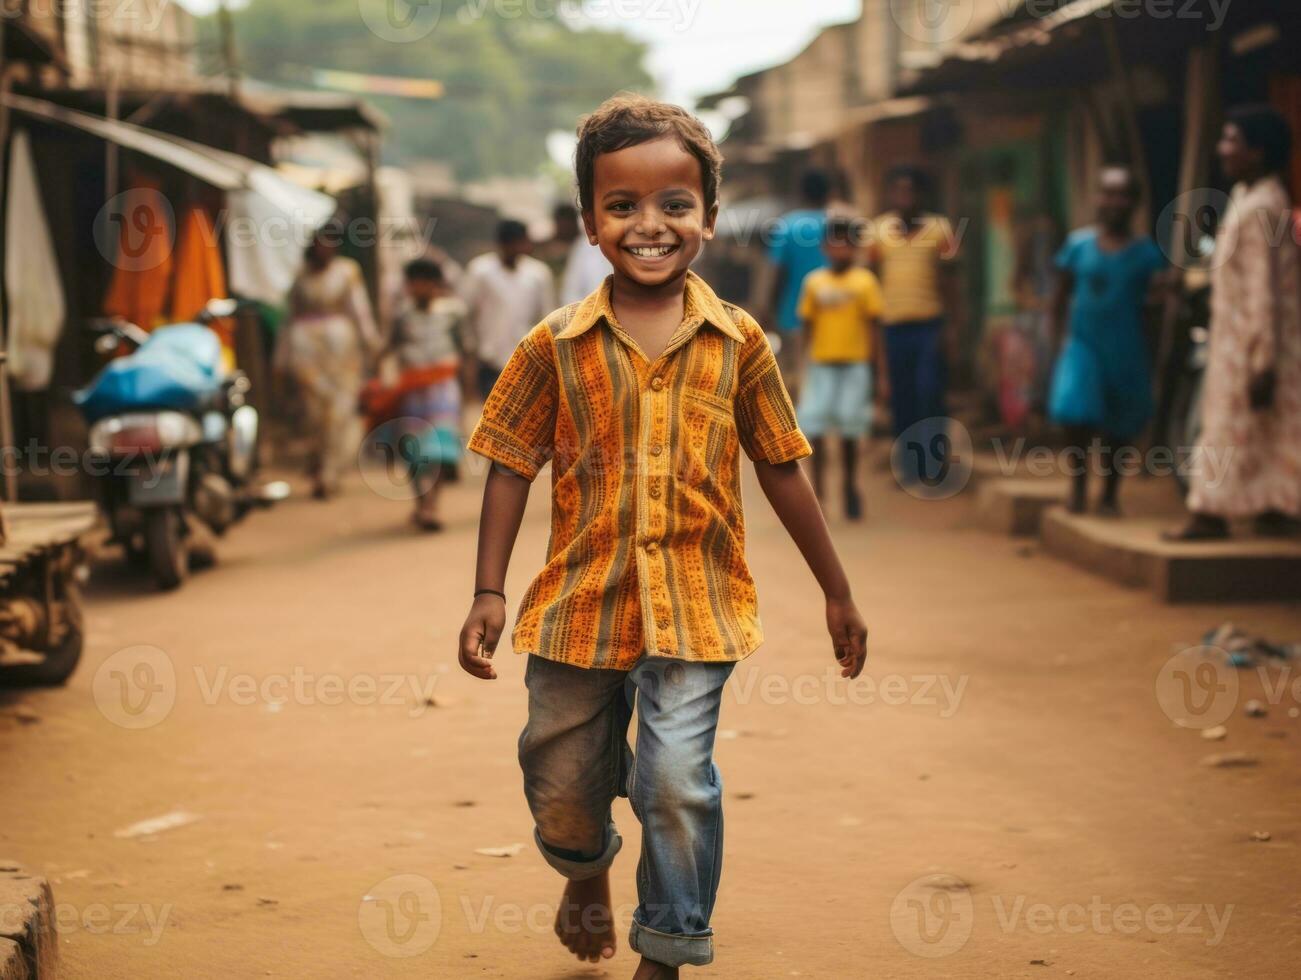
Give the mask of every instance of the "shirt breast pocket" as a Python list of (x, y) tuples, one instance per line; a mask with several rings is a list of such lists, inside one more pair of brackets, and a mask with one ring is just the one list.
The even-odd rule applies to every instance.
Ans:
[(701, 389), (687, 388), (684, 392), (682, 407), (682, 418), (686, 436), (685, 443), (694, 471), (703, 468), (707, 476), (717, 477), (719, 469), (729, 457), (736, 443), (736, 428), (733, 403), (728, 399)]

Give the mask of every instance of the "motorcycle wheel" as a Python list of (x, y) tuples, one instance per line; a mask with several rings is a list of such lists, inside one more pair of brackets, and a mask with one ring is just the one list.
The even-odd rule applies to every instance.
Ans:
[(184, 582), (189, 570), (189, 556), (183, 517), (178, 508), (159, 508), (148, 511), (145, 520), (145, 535), (150, 571), (158, 587), (164, 591), (178, 588)]
[(61, 637), (56, 645), (45, 652), (44, 659), (38, 663), (17, 665), (0, 669), (0, 685), (19, 687), (38, 686), (58, 686), (64, 684), (78, 666), (83, 652), (84, 638), (83, 620), (79, 590), (69, 585), (62, 604), (61, 613), (65, 620)]

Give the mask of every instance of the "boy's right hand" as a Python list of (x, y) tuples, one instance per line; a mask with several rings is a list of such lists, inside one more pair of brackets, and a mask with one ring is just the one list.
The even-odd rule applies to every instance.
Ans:
[(496, 679), (497, 675), (491, 660), (505, 625), (505, 603), (500, 597), (489, 594), (477, 596), (459, 636), (459, 663), (466, 672), (481, 679)]

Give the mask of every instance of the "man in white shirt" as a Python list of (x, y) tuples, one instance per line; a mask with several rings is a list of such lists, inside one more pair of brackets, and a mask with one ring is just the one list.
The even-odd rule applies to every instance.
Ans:
[(504, 220), (497, 226), (497, 251), (478, 256), (467, 265), (459, 283), (459, 291), (469, 310), (469, 324), (477, 370), (476, 378), (479, 397), (485, 400), (521, 338), (555, 309), (555, 289), (552, 274), (545, 264), (530, 255), (533, 245), (524, 224), (513, 220)]
[(598, 246), (589, 242), (585, 234), (581, 232), (572, 242), (565, 266), (561, 287), (560, 305), (568, 305), (582, 300), (599, 287), (612, 272), (612, 268)]

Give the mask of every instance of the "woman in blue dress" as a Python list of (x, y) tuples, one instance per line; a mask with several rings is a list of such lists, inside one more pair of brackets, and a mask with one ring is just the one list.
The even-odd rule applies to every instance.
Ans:
[(1149, 236), (1135, 236), (1132, 225), (1140, 193), (1133, 171), (1123, 167), (1107, 167), (1100, 176), (1096, 225), (1073, 231), (1054, 261), (1060, 274), (1054, 310), (1054, 335), (1059, 343), (1068, 308), (1069, 328), (1055, 367), (1049, 397), (1049, 418), (1065, 429), (1073, 457), (1069, 510), (1081, 514), (1087, 507), (1088, 452), (1095, 440), (1101, 444), (1100, 468), (1105, 482), (1097, 513), (1117, 516), (1120, 474), (1115, 451), (1139, 435), (1153, 414), (1151, 362), (1142, 314), (1153, 277), (1165, 264), (1163, 253)]

